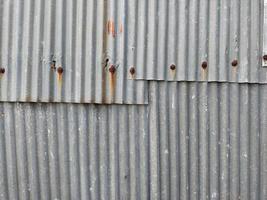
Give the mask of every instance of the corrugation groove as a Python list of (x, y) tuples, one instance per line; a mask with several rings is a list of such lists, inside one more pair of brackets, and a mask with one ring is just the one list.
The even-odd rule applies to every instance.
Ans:
[[(58, 102), (120, 104), (147, 104), (147, 82), (128, 80), (128, 64), (133, 52), (127, 54), (128, 36), (127, 21), (124, 16), (125, 5), (124, 0), (119, 1), (71, 0), (64, 1), (60, 0), (55, 1), (47, 0), (27, 0), (23, 1), (15, 0), (0, 0), (1, 17), (0, 28), (1, 43), (0, 68), (5, 70), (0, 75), (0, 101), (41, 102)], [(114, 73), (109, 69), (115, 67)]]
[[(129, 3), (129, 10), (135, 9), (138, 14), (136, 17), (137, 23), (137, 31), (136, 35), (137, 39), (136, 51), (137, 51), (136, 79), (149, 80), (182, 81), (227, 82), (252, 83), (267, 83), (266, 75), (267, 69), (262, 67), (261, 61), (263, 40), (261, 28), (263, 24), (263, 0), (257, 0), (253, 1), (227, 0), (223, 1), (219, 0), (209, 1), (203, 0), (172, 0), (167, 2), (155, 1), (138, 1), (139, 7), (133, 7)], [(208, 64), (203, 65), (204, 61)]]

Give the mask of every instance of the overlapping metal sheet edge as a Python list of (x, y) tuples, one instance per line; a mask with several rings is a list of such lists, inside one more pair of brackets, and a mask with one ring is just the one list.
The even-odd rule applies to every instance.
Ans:
[(103, 103), (108, 104), (112, 103), (125, 104), (147, 104), (147, 82), (130, 80), (131, 75), (127, 66), (132, 55), (126, 53), (128, 49), (124, 43), (128, 40), (123, 31), (128, 31), (123, 15), (124, 5), (123, 1), (88, 0), (56, 0), (27, 0), (23, 1), (17, 0), (0, 0), (0, 101), (45, 102)]
[(223, 1), (219, 0), (177, 0), (161, 1), (149, 0), (147, 1), (137, 1), (129, 3), (129, 10), (134, 10), (136, 22), (135, 30), (137, 41), (136, 49), (137, 53), (136, 62), (136, 79), (175, 81), (191, 81), (257, 83), (267, 83), (267, 69), (262, 67), (262, 43), (263, 9), (264, 7), (263, 0), (227, 0)]
[(167, 199), (265, 199), (267, 191), (267, 86), (257, 84), (213, 83), (157, 82), (151, 81), (149, 86), (150, 92), (150, 105), (98, 105), (72, 104), (0, 103), (0, 195), (2, 199), (31, 199)]

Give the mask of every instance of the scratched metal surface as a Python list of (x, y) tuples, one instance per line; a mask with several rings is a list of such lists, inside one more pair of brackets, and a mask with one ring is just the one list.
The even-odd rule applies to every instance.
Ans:
[[(136, 62), (136, 79), (179, 81), (203, 81), (214, 82), (267, 83), (267, 69), (262, 67), (262, 34), (266, 35), (266, 31), (262, 32), (263, 20), (264, 1), (262, 0), (198, 0), (177, 0), (161, 1), (149, 0), (145, 1), (140, 0), (127, 2), (127, 8), (136, 22), (132, 24), (137, 42), (135, 49), (137, 53)], [(207, 61), (207, 66), (203, 68), (201, 64)], [(175, 66), (171, 70), (171, 64)]]
[(149, 82), (150, 100), (149, 105), (100, 105), (49, 103), (45, 104), (33, 103), (0, 103), (0, 199), (54, 199), (108, 199), (112, 200), (125, 199), (167, 199), (193, 199), (197, 200), (216, 199), (248, 199), (252, 200), (265, 199), (267, 192), (267, 85), (249, 84), (210, 83), (165, 82)]
[(0, 101), (55, 102), (94, 103), (142, 104), (147, 103), (147, 83), (140, 81), (131, 81), (134, 74), (129, 72), (128, 63), (132, 58), (126, 53), (128, 49), (124, 43), (125, 39), (126, 23), (123, 16), (124, 5), (123, 1), (87, 0), (12, 0), (0, 0), (0, 97)]

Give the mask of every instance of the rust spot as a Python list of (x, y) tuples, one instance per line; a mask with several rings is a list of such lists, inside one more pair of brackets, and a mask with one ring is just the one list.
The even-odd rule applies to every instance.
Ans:
[(203, 61), (202, 64), (202, 68), (205, 69), (209, 66), (208, 65), (207, 61)]
[(131, 80), (132, 79), (136, 78), (135, 77), (135, 75), (136, 71), (134, 67), (131, 67), (129, 70)]
[(238, 61), (237, 60), (233, 60), (231, 64), (232, 64), (233, 67), (236, 67), (238, 65)]
[(112, 66), (109, 69), (109, 73), (110, 71), (109, 76), (110, 92), (110, 102), (114, 102), (115, 95), (116, 81), (116, 72), (115, 74), (116, 69), (114, 65), (110, 65)]
[(64, 71), (62, 67), (58, 67), (57, 70), (58, 74), (61, 75), (62, 75), (63, 71)]
[(0, 68), (0, 74), (4, 74), (5, 72), (5, 68)]
[(208, 65), (207, 61), (203, 61), (201, 65), (202, 68), (201, 73), (201, 78), (203, 81), (207, 80), (207, 69)]
[(113, 21), (112, 20), (108, 20), (107, 26), (108, 34), (113, 36), (114, 38), (115, 36), (115, 26)]
[(109, 69), (109, 71), (112, 75), (113, 74), (116, 72), (116, 69), (115, 65), (111, 65)]
[(267, 55), (264, 55), (263, 58), (264, 61), (267, 61)]
[(56, 61), (52, 61), (52, 62), (50, 66), (50, 67), (52, 70), (56, 70)]
[(62, 83), (62, 79), (63, 71), (64, 71), (62, 67), (58, 67), (57, 69), (58, 75), (58, 83), (60, 91), (61, 91)]
[(131, 75), (134, 75), (135, 73), (135, 68), (133, 67), (131, 67), (129, 71)]
[(171, 66), (170, 64), (170, 69), (173, 70), (177, 69), (176, 68), (176, 67), (173, 63)]

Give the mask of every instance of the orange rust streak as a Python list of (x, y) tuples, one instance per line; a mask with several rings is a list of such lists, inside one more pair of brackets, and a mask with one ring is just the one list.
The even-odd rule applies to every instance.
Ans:
[(62, 74), (58, 74), (58, 84), (61, 89), (62, 86)]
[(110, 84), (110, 88), (111, 100), (112, 103), (114, 101), (115, 93), (116, 78), (116, 73), (110, 73), (110, 82), (109, 80)]
[(115, 33), (115, 26), (113, 21), (112, 20), (108, 20), (107, 27), (108, 34), (110, 35), (111, 34), (114, 38), (116, 34)]

